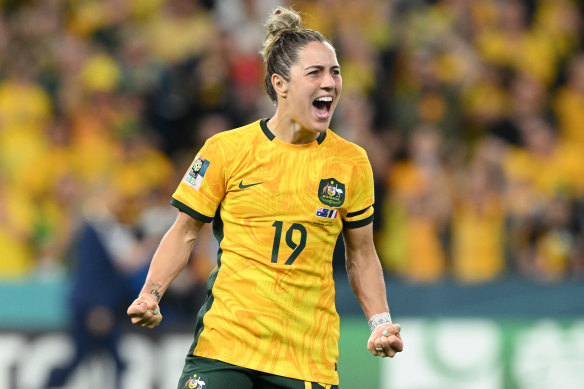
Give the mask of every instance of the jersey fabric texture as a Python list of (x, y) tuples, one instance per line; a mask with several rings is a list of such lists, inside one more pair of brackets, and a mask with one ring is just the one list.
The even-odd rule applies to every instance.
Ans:
[(280, 141), (268, 128), (266, 118), (243, 127), (220, 133), (208, 139), (172, 196), (171, 205), (199, 220), (213, 223), (214, 233), (219, 242), (218, 263), (208, 280), (208, 298), (198, 314), (193, 343), (190, 351), (193, 355), (215, 359), (247, 368), (292, 378), (328, 384), (338, 384), (336, 365), (338, 358), (339, 318), (336, 312), (332, 260), (335, 243), (343, 228), (358, 228), (373, 222), (373, 174), (365, 150), (328, 130), (311, 143), (296, 145)]

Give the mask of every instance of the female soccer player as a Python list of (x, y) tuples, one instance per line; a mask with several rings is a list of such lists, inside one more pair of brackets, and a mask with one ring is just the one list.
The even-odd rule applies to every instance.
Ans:
[(373, 178), (369, 161), (363, 148), (342, 139), (328, 128), (342, 90), (340, 70), (333, 45), (318, 32), (301, 27), (301, 18), (294, 10), (278, 7), (266, 22), (267, 33), (262, 52), (266, 65), (265, 85), (269, 96), (277, 106), (272, 117), (208, 138), (170, 200), (179, 211), (176, 221), (162, 240), (154, 256), (141, 294), (128, 309), (132, 322), (151, 329), (163, 320), (158, 303), (171, 282), (186, 264), (198, 232), (204, 223), (213, 222), (214, 233), (219, 242), (217, 266), (209, 277), (207, 298), (197, 317), (193, 343), (188, 354), (178, 388), (230, 389), (274, 388), (301, 389), (317, 387), (336, 388), (338, 384), (336, 365), (338, 358), (339, 318), (336, 311), (332, 264), (333, 249), (338, 236), (342, 231), (346, 247), (346, 265), (351, 286), (363, 309), (372, 331), (366, 346), (374, 356), (392, 357), (403, 348), (399, 325), (391, 322), (382, 272), (373, 242)]

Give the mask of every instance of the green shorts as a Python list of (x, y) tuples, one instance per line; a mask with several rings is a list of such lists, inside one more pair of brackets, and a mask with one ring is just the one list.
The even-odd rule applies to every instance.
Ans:
[(262, 372), (241, 367), (216, 360), (195, 356), (188, 356), (177, 389), (338, 389), (338, 385), (328, 385), (309, 382)]

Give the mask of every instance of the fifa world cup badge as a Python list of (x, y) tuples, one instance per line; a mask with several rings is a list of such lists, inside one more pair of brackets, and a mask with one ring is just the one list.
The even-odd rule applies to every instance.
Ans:
[(190, 174), (193, 178), (196, 178), (200, 171), (203, 165), (203, 162), (199, 155), (197, 156), (195, 160), (191, 169)]
[(206, 171), (210, 164), (210, 161), (204, 159), (197, 155), (190, 169), (183, 180), (186, 183), (195, 189), (199, 190), (204, 178)]

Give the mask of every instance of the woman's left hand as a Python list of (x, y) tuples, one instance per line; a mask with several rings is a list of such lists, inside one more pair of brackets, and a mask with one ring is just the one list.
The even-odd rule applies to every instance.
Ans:
[(392, 358), (399, 352), (403, 351), (403, 341), (400, 334), (401, 328), (399, 324), (387, 324), (382, 326), (381, 326), (371, 333), (371, 335), (367, 343), (368, 350), (375, 356), (379, 356), (383, 358), (388, 357)]

